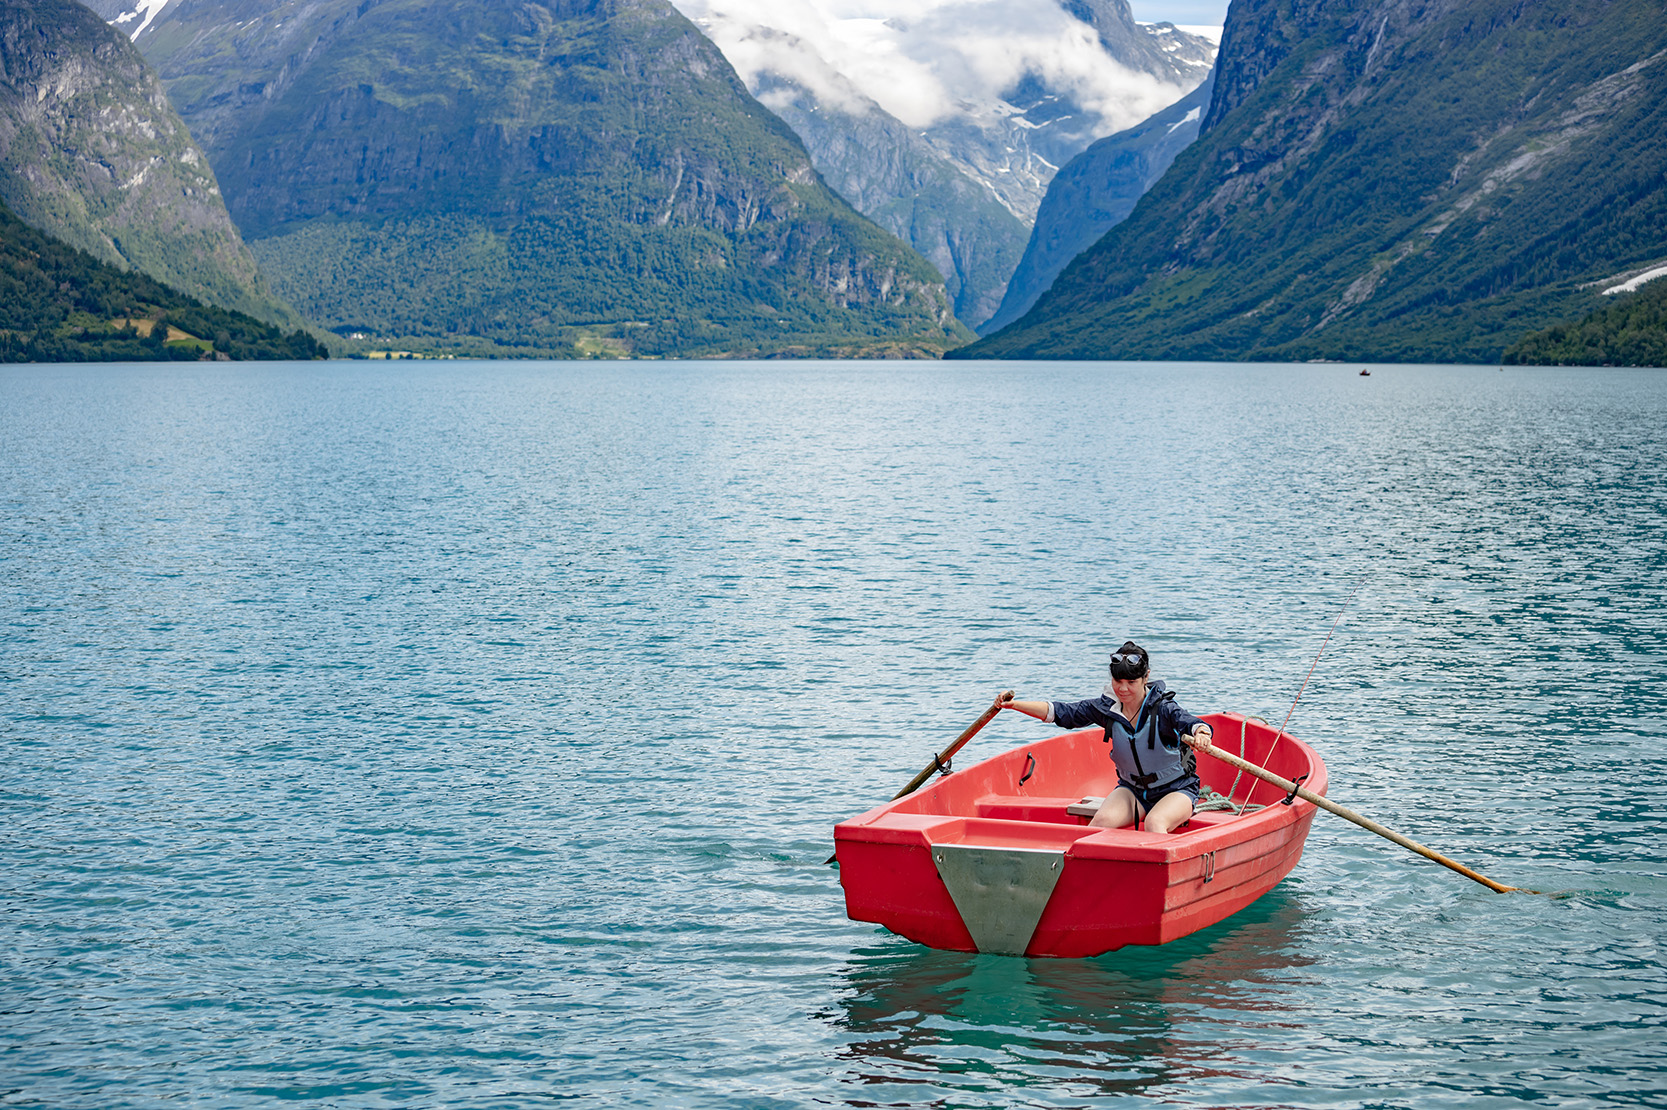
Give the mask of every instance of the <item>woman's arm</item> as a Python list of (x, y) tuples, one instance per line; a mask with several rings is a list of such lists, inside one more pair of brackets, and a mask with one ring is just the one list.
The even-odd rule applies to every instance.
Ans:
[(1190, 741), (1192, 746), (1200, 750), (1207, 750), (1211, 745), (1212, 729), (1206, 722), (1179, 706), (1171, 698), (1164, 703), (1168, 711), (1173, 714), (1168, 724), (1173, 730), (1172, 734)]
[(1048, 721), (1051, 715), (1051, 702), (1031, 700), (1020, 701), (1016, 699), (1010, 690), (997, 700), (997, 708), (1012, 709), (1039, 720)]

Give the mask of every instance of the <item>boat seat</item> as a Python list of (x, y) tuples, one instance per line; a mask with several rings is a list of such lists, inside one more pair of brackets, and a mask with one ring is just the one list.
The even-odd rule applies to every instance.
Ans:
[[(1069, 797), (1038, 797), (1014, 795), (988, 795), (977, 800), (973, 813), (978, 817), (1006, 820), (1066, 824), (1084, 824), (1096, 814), (1105, 800), (1099, 796), (1086, 796), (1074, 801)], [(1183, 828), (1197, 828), (1219, 824), (1233, 818), (1236, 814), (1219, 811), (1203, 811), (1195, 813)]]
[(975, 816), (998, 819), (1075, 825), (1082, 823), (1074, 819), (1079, 815), (1067, 812), (1073, 801), (1069, 796), (1059, 797), (1014, 795), (989, 795), (979, 799), (975, 806)]

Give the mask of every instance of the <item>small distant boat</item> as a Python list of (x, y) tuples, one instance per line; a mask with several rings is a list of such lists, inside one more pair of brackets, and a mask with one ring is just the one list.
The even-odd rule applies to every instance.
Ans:
[[(1043, 957), (1089, 957), (1132, 944), (1161, 945), (1214, 924), (1249, 905), (1283, 879), (1298, 862), (1317, 807), (1211, 758), (1198, 759), (1205, 787), (1233, 802), (1233, 809), (1197, 812), (1186, 826), (1170, 834), (1090, 827), (1088, 821), (1117, 779), (1100, 729), (1051, 736), (941, 777), (911, 793), (835, 826), (835, 844), (849, 917), (872, 922), (931, 948)], [(1315, 750), (1265, 724), (1233, 714), (1207, 715), (1217, 745), (1323, 796), (1327, 781), (1325, 765)]]
[(1359, 370), (1358, 376), (1370, 376), (1370, 370), (1364, 367)]

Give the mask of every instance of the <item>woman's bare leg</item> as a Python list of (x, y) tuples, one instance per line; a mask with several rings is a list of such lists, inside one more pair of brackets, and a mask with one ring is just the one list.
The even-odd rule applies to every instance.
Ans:
[(1141, 814), (1133, 792), (1125, 787), (1117, 787), (1107, 798), (1090, 822), (1090, 826), (1106, 828), (1121, 828), (1134, 825)]
[(1145, 820), (1145, 831), (1157, 833), (1167, 833), (1189, 820), (1193, 813), (1193, 802), (1187, 794), (1177, 791), (1166, 795), (1154, 803)]

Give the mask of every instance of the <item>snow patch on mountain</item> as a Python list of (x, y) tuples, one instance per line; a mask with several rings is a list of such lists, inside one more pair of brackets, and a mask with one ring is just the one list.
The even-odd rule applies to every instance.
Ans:
[(173, 0), (139, 0), (136, 6), (111, 18), (109, 22), (126, 31), (126, 25), (138, 20), (140, 24), (129, 32), (129, 39), (137, 39), (153, 22)]
[(1602, 295), (1612, 295), (1633, 292), (1640, 288), (1645, 284), (1662, 277), (1667, 277), (1667, 265), (1648, 270), (1620, 284), (1602, 290)]
[(1206, 39), (1219, 46), (1221, 42), (1224, 29), (1222, 25), (1175, 25), (1177, 30)]

